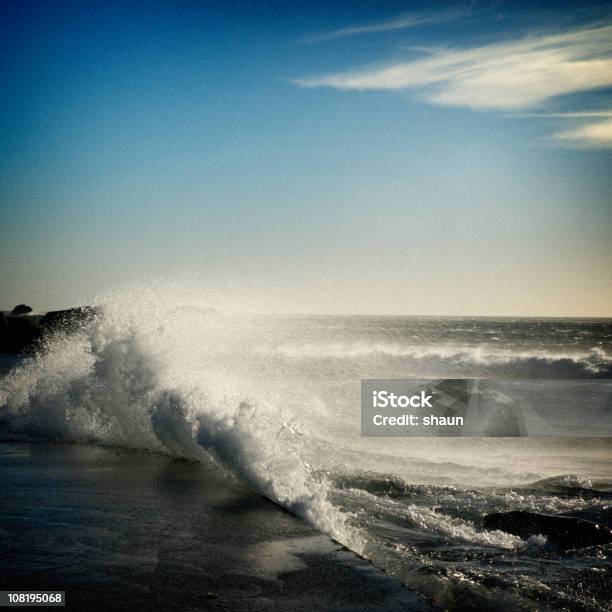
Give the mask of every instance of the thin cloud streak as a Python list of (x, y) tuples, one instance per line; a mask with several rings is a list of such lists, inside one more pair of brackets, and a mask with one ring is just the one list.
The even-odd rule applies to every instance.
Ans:
[(534, 118), (567, 118), (571, 119), (578, 118), (593, 118), (612, 117), (612, 111), (605, 110), (601, 111), (581, 111), (537, 113), (514, 113), (510, 115), (510, 117), (527, 118), (533, 117)]
[(388, 20), (361, 25), (343, 28), (314, 35), (308, 38), (308, 42), (316, 42), (332, 40), (351, 36), (385, 32), (400, 30), (425, 25), (445, 22), (454, 20), (466, 15), (468, 11), (460, 9), (454, 9), (430, 14), (402, 14)]
[(552, 135), (552, 139), (563, 145), (589, 149), (612, 148), (612, 118), (603, 121), (587, 123), (578, 127), (557, 132)]
[(294, 83), (304, 88), (329, 87), (341, 90), (419, 90), (426, 100), (433, 104), (466, 107), (476, 110), (519, 110), (535, 106), (556, 96), (612, 86), (612, 24), (573, 30), (554, 35), (533, 35), (519, 40), (460, 50), (448, 49), (434, 52), (426, 58), (320, 76), (295, 79)]

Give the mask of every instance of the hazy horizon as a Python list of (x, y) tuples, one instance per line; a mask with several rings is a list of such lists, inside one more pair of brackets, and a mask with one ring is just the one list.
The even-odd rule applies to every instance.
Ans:
[(0, 285), (3, 310), (25, 302), (39, 312), (87, 303), (129, 285), (147, 287), (167, 278), (188, 293), (195, 286), (228, 294), (242, 309), (297, 314), (386, 314), (413, 316), (612, 317), (612, 3), (546, 2), (534, 7), (526, 2), (336, 2), (243, 4), (183, 1), (140, 4), (116, 2), (4, 2), (0, 7), (1, 80), (0, 97)]

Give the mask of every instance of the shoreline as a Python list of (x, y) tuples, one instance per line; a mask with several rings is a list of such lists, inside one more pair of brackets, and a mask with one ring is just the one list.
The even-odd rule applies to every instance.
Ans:
[(296, 517), (210, 466), (142, 453), (84, 445), (0, 442), (0, 475), (4, 484), (0, 512), (0, 537), (5, 554), (0, 559), (0, 589), (65, 590), (68, 609), (136, 608), (246, 610), (282, 609), (369, 610), (433, 610), (425, 599)]

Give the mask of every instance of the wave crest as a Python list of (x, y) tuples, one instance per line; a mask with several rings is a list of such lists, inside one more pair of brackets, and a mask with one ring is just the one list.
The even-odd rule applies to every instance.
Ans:
[(185, 341), (184, 336), (169, 354), (165, 330), (146, 321), (141, 327), (137, 319), (122, 319), (117, 310), (107, 310), (76, 333), (56, 335), (49, 339), (41, 351), (8, 374), (0, 388), (0, 430), (4, 437), (18, 436), (51, 440), (101, 444), (162, 453), (189, 460), (212, 461), (261, 494), (308, 520), (321, 530), (357, 552), (363, 549), (362, 535), (349, 526), (350, 513), (342, 512), (328, 500), (329, 482), (312, 471), (305, 455), (304, 435), (279, 406), (252, 393), (244, 393), (243, 386), (229, 375), (204, 367), (194, 377), (192, 372), (182, 372), (176, 367), (177, 347)]

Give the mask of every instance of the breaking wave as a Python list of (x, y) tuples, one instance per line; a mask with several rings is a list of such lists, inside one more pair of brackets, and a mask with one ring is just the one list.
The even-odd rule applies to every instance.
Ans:
[[(358, 552), (363, 550), (362, 535), (346, 526), (351, 514), (341, 512), (327, 500), (329, 484), (322, 475), (313, 476), (305, 456), (305, 437), (289, 413), (279, 404), (245, 390), (244, 380), (206, 362), (205, 348), (199, 370), (190, 370), (176, 366), (185, 342), (194, 339), (179, 335), (175, 320), (170, 322), (170, 328), (156, 325), (152, 321), (120, 316), (121, 308), (109, 303), (103, 313), (76, 333), (58, 335), (48, 341), (41, 351), (12, 371), (2, 382), (0, 390), (0, 431), (5, 439), (14, 437), (99, 444), (162, 453), (191, 460), (212, 461), (258, 492), (312, 523), (335, 539)], [(204, 325), (212, 335), (221, 331), (213, 320)]]

